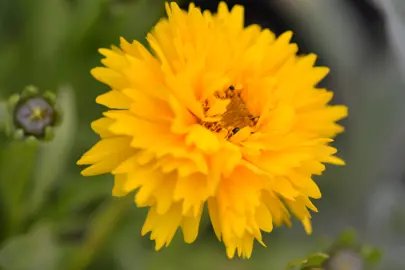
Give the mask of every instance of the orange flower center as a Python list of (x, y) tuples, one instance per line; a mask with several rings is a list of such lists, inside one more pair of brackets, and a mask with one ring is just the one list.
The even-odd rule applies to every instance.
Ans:
[[(247, 127), (253, 128), (257, 124), (259, 117), (251, 114), (241, 96), (241, 90), (236, 90), (232, 85), (229, 88), (221, 92), (216, 92), (212, 100), (206, 100), (203, 106), (204, 111), (207, 118), (201, 121), (200, 124), (213, 132), (218, 133), (228, 140), (241, 129)], [(221, 113), (212, 115), (211, 111), (216, 104), (220, 104), (217, 109)], [(221, 110), (221, 105), (223, 106), (222, 111)]]

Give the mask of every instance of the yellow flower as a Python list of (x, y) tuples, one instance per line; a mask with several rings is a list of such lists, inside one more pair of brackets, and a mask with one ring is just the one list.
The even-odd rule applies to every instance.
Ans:
[(232, 258), (237, 250), (238, 257), (250, 258), (255, 239), (264, 246), (261, 231), (272, 232), (273, 226), (290, 225), (290, 212), (301, 221), (307, 233), (311, 233), (310, 210), (318, 211), (308, 198), (321, 198), (321, 193), (311, 177), (322, 173), (325, 168), (324, 163), (343, 165), (343, 161), (334, 156), (336, 149), (328, 145), (334, 136), (344, 129), (334, 122), (348, 115), (346, 106), (328, 106), (332, 92), (314, 87), (330, 70), (325, 67), (314, 67), (315, 55), (297, 56), (298, 46), (289, 42), (293, 33), (287, 32), (277, 38), (272, 32), (254, 25), (244, 28), (244, 7), (236, 5), (229, 11), (226, 4), (221, 2), (215, 15), (191, 5), (188, 11), (181, 10), (176, 3), (166, 4), (167, 18), (159, 21), (147, 38), (152, 53), (136, 41), (129, 43), (122, 38), (120, 48), (99, 49), (105, 57), (101, 62), (106, 66), (93, 69), (92, 74), (96, 79), (108, 85), (112, 90), (98, 97), (97, 102), (110, 108), (102, 118), (92, 123), (92, 128), (102, 139), (79, 160), (77, 164), (92, 164), (81, 173), (86, 176), (107, 173), (114, 174), (113, 196), (124, 196), (136, 189), (135, 202), (139, 207), (150, 207), (141, 235), (151, 232), (151, 239), (156, 240), (156, 250), (170, 243), (178, 228), (182, 230), (185, 242), (190, 243), (197, 238), (201, 215), (206, 204), (217, 238), (225, 244), (228, 257)]

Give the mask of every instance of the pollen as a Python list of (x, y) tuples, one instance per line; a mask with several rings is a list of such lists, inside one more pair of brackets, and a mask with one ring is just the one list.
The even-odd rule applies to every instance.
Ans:
[[(224, 91), (219, 91), (215, 93), (214, 98), (203, 103), (203, 107), (206, 117), (206, 118), (202, 120), (200, 124), (211, 131), (217, 133), (226, 139), (230, 139), (235, 134), (245, 127), (251, 128), (253, 134), (254, 132), (254, 128), (258, 122), (259, 116), (254, 116), (249, 110), (241, 95), (243, 89), (235, 89), (232, 85)], [(220, 112), (216, 114), (215, 112)]]
[(31, 120), (35, 119), (39, 119), (37, 120), (43, 119), (44, 115), (44, 110), (43, 112), (42, 108), (38, 107), (35, 107), (31, 109), (32, 111), (31, 116), (30, 114), (30, 118)]

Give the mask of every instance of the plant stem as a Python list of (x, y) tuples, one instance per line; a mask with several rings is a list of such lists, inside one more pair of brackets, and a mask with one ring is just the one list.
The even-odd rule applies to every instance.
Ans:
[(19, 233), (24, 224), (25, 211), (26, 211), (24, 202), (27, 194), (27, 187), (32, 179), (33, 170), (35, 169), (35, 161), (37, 154), (38, 146), (37, 142), (30, 143), (18, 141), (13, 141), (5, 145), (0, 154), (0, 162), (1, 166), (0, 171), (0, 183), (1, 203), (4, 209), (5, 217), (4, 231), (6, 236), (14, 235)]
[(88, 234), (86, 238), (69, 265), (68, 270), (81, 270), (86, 269), (91, 262), (97, 255), (107, 241), (110, 234), (116, 227), (128, 208), (133, 202), (132, 196), (127, 196), (126, 198), (110, 200), (99, 207), (89, 225), (88, 230)]

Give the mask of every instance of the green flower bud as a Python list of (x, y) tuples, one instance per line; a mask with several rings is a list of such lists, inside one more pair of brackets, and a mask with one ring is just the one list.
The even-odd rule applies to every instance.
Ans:
[(61, 115), (60, 111), (57, 107), (55, 94), (48, 91), (42, 94), (38, 90), (35, 86), (27, 86), (20, 95), (15, 94), (10, 97), (8, 101), (8, 107), (10, 115), (8, 124), (6, 122), (6, 132), (12, 137), (17, 140), (30, 140), (28, 141), (44, 140), (48, 141), (52, 139), (54, 135), (53, 128), (61, 122)]

